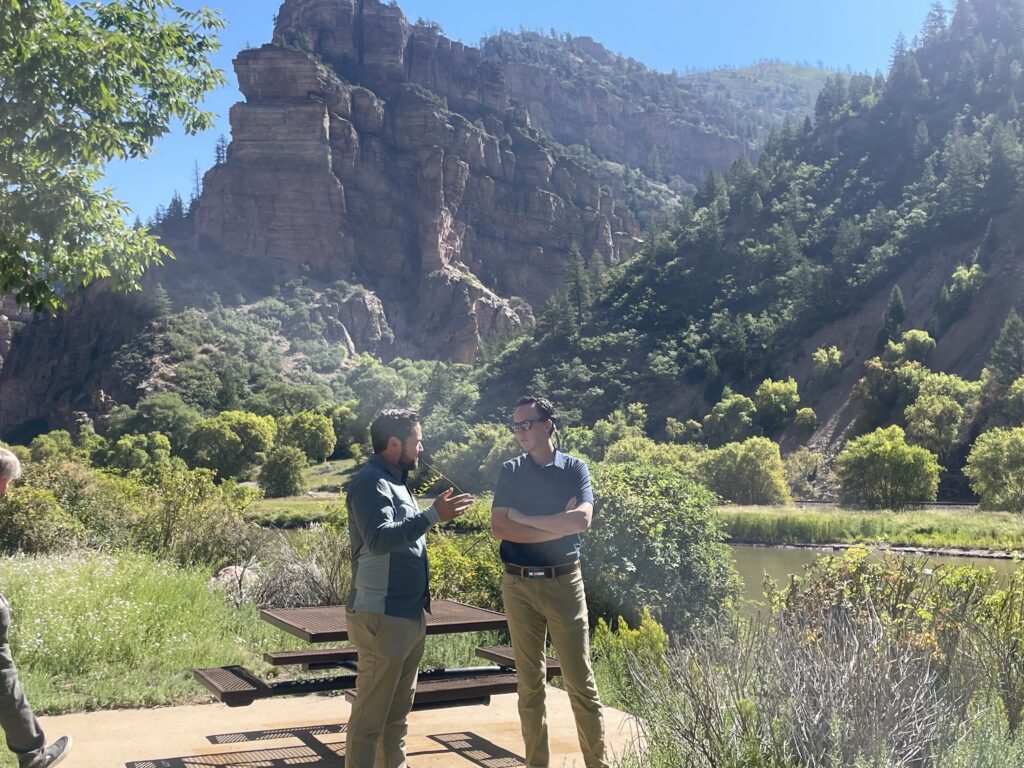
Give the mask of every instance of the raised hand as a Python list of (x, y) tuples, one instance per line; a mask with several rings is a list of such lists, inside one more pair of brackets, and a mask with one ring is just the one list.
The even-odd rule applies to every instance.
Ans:
[(467, 493), (453, 495), (453, 488), (448, 488), (436, 497), (434, 501), (434, 507), (438, 513), (439, 517), (442, 522), (447, 522), (463, 514), (474, 503), (474, 497)]

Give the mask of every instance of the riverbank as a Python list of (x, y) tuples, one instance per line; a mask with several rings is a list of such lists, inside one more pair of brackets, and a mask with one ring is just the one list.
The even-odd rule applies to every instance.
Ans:
[(915, 554), (1007, 558), (1024, 554), (1024, 516), (1003, 512), (988, 512), (970, 508), (936, 508), (903, 512), (852, 510), (833, 507), (757, 506), (722, 506), (714, 510), (732, 544), (817, 548), (829, 547), (841, 549), (860, 544)]

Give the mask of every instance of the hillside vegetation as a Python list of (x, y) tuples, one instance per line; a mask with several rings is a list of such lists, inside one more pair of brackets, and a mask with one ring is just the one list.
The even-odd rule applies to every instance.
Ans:
[[(1019, 197), (1024, 159), (1019, 103), (1024, 94), (1024, 5), (1014, 0), (963, 2), (949, 21), (939, 5), (932, 9), (915, 44), (897, 39), (888, 76), (832, 75), (818, 97), (813, 118), (772, 133), (755, 165), (741, 158), (725, 174), (711, 173), (693, 200), (650, 236), (638, 256), (600, 276), (577, 274), (541, 314), (534, 334), (518, 339), (488, 364), (482, 378), (483, 408), (494, 407), (526, 388), (547, 391), (586, 421), (599, 418), (624, 402), (644, 401), (659, 418), (699, 418), (733, 391), (751, 394), (764, 379), (796, 374), (806, 396), (809, 389), (833, 411), (818, 415), (825, 422), (846, 399), (864, 358), (883, 353), (866, 373), (929, 361), (894, 346), (915, 326), (938, 342), (943, 360), (956, 360), (942, 338), (953, 329), (958, 350), (971, 349), (975, 361), (952, 372), (978, 376), (977, 348), (989, 349), (1018, 297), (1010, 287), (1021, 280), (1018, 218), (1012, 210)], [(908, 400), (890, 397), (860, 421), (861, 429), (903, 419), (918, 390), (911, 385)], [(831, 377), (811, 365), (811, 336), (838, 355), (835, 374), (855, 362), (852, 375)], [(900, 295), (883, 304), (898, 281), (909, 291), (938, 269), (931, 297), (915, 296), (912, 315)], [(843, 323), (876, 306), (865, 354), (862, 338), (849, 341)], [(1013, 365), (983, 386), (986, 402), (994, 402), (1021, 372)], [(954, 327), (971, 309), (985, 313), (971, 334)], [(832, 387), (844, 387), (845, 395), (828, 395)]]

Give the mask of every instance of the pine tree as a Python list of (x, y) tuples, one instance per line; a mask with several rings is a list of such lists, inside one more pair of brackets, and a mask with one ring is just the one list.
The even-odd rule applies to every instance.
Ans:
[(941, 2), (935, 1), (931, 5), (921, 32), (921, 36), (923, 41), (926, 45), (940, 40), (945, 37), (947, 29), (947, 11)]
[(192, 189), (187, 212), (190, 217), (195, 211), (202, 189), (201, 177), (199, 171), (198, 161), (194, 159), (194, 164), (192, 178)]
[(172, 304), (168, 293), (161, 283), (157, 283), (150, 296), (150, 305), (157, 317), (163, 317), (171, 312)]
[(1015, 310), (1011, 310), (1003, 327), (992, 349), (987, 368), (992, 383), (1001, 388), (1006, 388), (1024, 374), (1024, 321)]
[(991, 160), (989, 164), (989, 174), (985, 191), (988, 204), (997, 209), (1008, 207), (1013, 203), (1021, 187), (1021, 180), (1024, 173), (1024, 150), (1015, 132), (1002, 123), (997, 123), (992, 132), (990, 145), (991, 151)]
[(581, 328), (589, 318), (593, 302), (593, 296), (590, 276), (578, 245), (574, 244), (571, 249), (566, 275), (566, 291), (576, 327)]
[(978, 19), (974, 9), (972, 0), (957, 0), (956, 7), (950, 26), (950, 32), (955, 41), (970, 41), (978, 30)]
[(184, 207), (182, 199), (179, 193), (175, 190), (167, 207), (163, 222), (173, 224), (181, 222), (184, 218)]
[(905, 318), (906, 310), (902, 291), (897, 283), (892, 290), (882, 320), (882, 326), (879, 331), (876, 343), (879, 349), (885, 346), (887, 342), (895, 339)]
[(228, 147), (228, 142), (223, 134), (218, 137), (215, 146), (215, 165), (221, 165), (225, 163), (227, 159)]
[(921, 159), (927, 156), (930, 152), (931, 147), (929, 131), (924, 120), (918, 120), (915, 130), (912, 147), (912, 154), (915, 159)]

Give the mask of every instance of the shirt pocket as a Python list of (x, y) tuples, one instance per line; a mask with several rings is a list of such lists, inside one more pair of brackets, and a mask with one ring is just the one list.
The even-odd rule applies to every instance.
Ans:
[(415, 515), (419, 512), (418, 506), (412, 501), (400, 497), (396, 497), (396, 511), (399, 513), (400, 519), (406, 519)]

